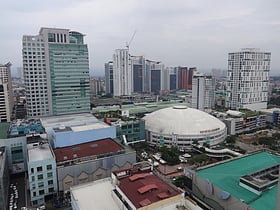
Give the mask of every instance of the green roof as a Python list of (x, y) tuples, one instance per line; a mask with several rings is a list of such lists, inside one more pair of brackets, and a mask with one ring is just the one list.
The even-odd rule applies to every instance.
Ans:
[(0, 139), (4, 139), (7, 138), (7, 135), (9, 127), (9, 123), (5, 122), (0, 122)]
[(244, 175), (255, 172), (262, 169), (275, 165), (280, 163), (280, 157), (274, 154), (267, 152), (261, 152), (233, 160), (220, 164), (207, 168), (199, 170), (197, 173), (198, 176), (204, 179), (208, 179), (214, 185), (223, 190), (229, 192), (233, 196), (238, 199), (242, 200), (250, 206), (255, 210), (272, 210), (276, 208), (277, 185), (275, 186), (265, 192), (260, 196), (259, 196), (248, 190), (240, 186), (239, 185), (239, 178)]

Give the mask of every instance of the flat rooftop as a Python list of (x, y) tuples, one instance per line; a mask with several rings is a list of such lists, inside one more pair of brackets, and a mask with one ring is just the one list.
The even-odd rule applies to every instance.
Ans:
[(229, 192), (233, 196), (238, 199), (242, 200), (251, 207), (255, 210), (274, 209), (276, 208), (277, 185), (268, 190), (264, 192), (259, 196), (249, 190), (244, 188), (239, 185), (239, 179), (243, 176), (275, 165), (280, 163), (280, 156), (272, 153), (266, 152), (260, 152), (246, 156), (226, 162), (197, 171), (197, 175), (203, 179), (207, 179), (214, 185), (225, 191)]
[(127, 197), (133, 204), (137, 209), (150, 204), (175, 196), (179, 194), (179, 192), (178, 192), (160, 179), (160, 178), (156, 176), (151, 172), (146, 171), (141, 173), (136, 173), (130, 176), (124, 178), (120, 178), (119, 180), (119, 184), (118, 186), (120, 189)]
[(105, 139), (93, 141), (81, 144), (66, 147), (53, 149), (56, 157), (56, 161), (58, 162), (67, 161), (84, 157), (91, 156), (96, 156), (110, 154), (110, 153), (125, 152), (125, 151), (126, 150), (113, 140), (109, 138)]
[(111, 179), (109, 178), (105, 178), (107, 179), (103, 179), (96, 181), (80, 185), (72, 187), (71, 190), (72, 195), (74, 199), (77, 203), (79, 207), (79, 209), (87, 210), (96, 209), (104, 209), (113, 210), (119, 209), (119, 207), (111, 195), (114, 188), (112, 184), (111, 183)]
[(80, 114), (64, 115), (56, 116), (44, 117), (40, 118), (42, 125), (47, 128), (49, 127), (53, 128), (56, 127), (71, 126), (75, 126), (88, 125), (99, 122), (99, 120), (91, 114), (89, 113), (82, 113)]
[(41, 160), (45, 160), (53, 158), (53, 153), (51, 151), (49, 144), (38, 145), (40, 144), (38, 143), (34, 143), (36, 144), (31, 144), (27, 145), (28, 153), (28, 160), (32, 162), (41, 161)]

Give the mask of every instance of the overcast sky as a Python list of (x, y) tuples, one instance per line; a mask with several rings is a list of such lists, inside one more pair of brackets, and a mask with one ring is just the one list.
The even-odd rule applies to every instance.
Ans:
[(280, 0), (236, 0), (232, 1), (226, 0), (45, 0), (41, 1), (35, 0), (2, 0), (1, 4), (0, 21), (0, 63), (12, 62), (14, 68), (22, 66), (21, 51), (22, 45), (21, 40), (23, 35), (38, 35), (40, 27), (48, 27), (65, 28), (86, 34), (85, 40), (89, 47), (91, 75), (104, 75), (104, 63), (112, 59), (113, 49), (124, 48), (136, 30), (135, 36), (130, 46), (130, 52), (134, 55), (145, 55), (147, 59), (161, 61), (167, 66), (195, 66), (203, 73), (215, 68), (227, 69), (227, 54), (248, 47), (258, 48), (272, 53), (271, 64), (271, 75), (280, 75)]

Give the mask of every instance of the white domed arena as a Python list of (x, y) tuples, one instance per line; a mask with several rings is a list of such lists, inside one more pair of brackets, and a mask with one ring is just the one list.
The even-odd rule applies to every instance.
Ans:
[(175, 107), (166, 108), (159, 110), (147, 115), (143, 119), (145, 120), (146, 138), (147, 142), (152, 145), (160, 146), (164, 145), (169, 146), (175, 146), (183, 150), (190, 149), (192, 143), (197, 142), (200, 144), (206, 143), (210, 145), (210, 146), (215, 145), (224, 141), (226, 137), (227, 133), (226, 125), (218, 119), (202, 111), (184, 106), (173, 106)]

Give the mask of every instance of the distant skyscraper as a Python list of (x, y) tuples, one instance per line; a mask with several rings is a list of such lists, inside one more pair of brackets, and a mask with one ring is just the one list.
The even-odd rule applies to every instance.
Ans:
[(48, 28), (41, 28), (39, 34), (34, 36), (27, 35), (23, 36), (23, 62), (24, 78), (26, 90), (27, 112), (27, 117), (33, 117), (66, 114), (84, 112), (88, 112), (90, 108), (89, 77), (89, 66), (88, 49), (86, 44), (84, 44), (83, 34), (66, 29)]
[(227, 71), (226, 107), (234, 109), (246, 108), (252, 110), (258, 110), (267, 108), (268, 96), (269, 85), (269, 81), (270, 61), (271, 53), (267, 52), (261, 52), (257, 49), (251, 48), (246, 48), (241, 51), (228, 54), (228, 73)]
[(145, 60), (144, 56), (130, 56), (132, 69), (133, 81), (132, 79), (133, 85), (133, 92), (138, 93), (144, 92), (144, 82), (146, 78), (145, 71)]
[(214, 97), (215, 89), (215, 82), (212, 76), (208, 76), (201, 74), (197, 73), (193, 75), (192, 84), (192, 108), (195, 108), (203, 111), (206, 109), (210, 109), (214, 107), (215, 105), (215, 95)]
[(163, 78), (162, 74), (164, 69), (164, 65), (160, 62), (156, 61), (146, 60), (146, 67), (147, 81), (146, 83), (148, 91), (153, 93), (158, 94), (160, 90), (163, 90)]
[(105, 63), (105, 88), (106, 94), (110, 94), (113, 95), (114, 80), (113, 79), (113, 61), (109, 61), (108, 63)]
[(22, 81), (24, 79), (23, 70), (23, 68), (21, 67), (17, 67), (17, 75)]
[(168, 90), (176, 90), (178, 88), (177, 79), (177, 68), (175, 67), (169, 67), (167, 68), (166, 68), (168, 72)]
[(178, 77), (177, 75), (178, 81), (178, 89), (192, 90), (192, 79), (194, 72), (195, 74), (196, 68), (194, 67), (188, 69), (188, 67), (178, 67)]
[(113, 90), (114, 92), (113, 96), (131, 95), (132, 91), (132, 75), (130, 58), (129, 54), (128, 49), (117, 49), (114, 54), (113, 57), (113, 74), (114, 86)]
[(11, 72), (10, 68), (11, 64), (9, 63), (8, 63), (4, 65), (0, 64), (0, 122), (10, 122), (12, 117), (13, 103), (13, 94), (11, 76)]

